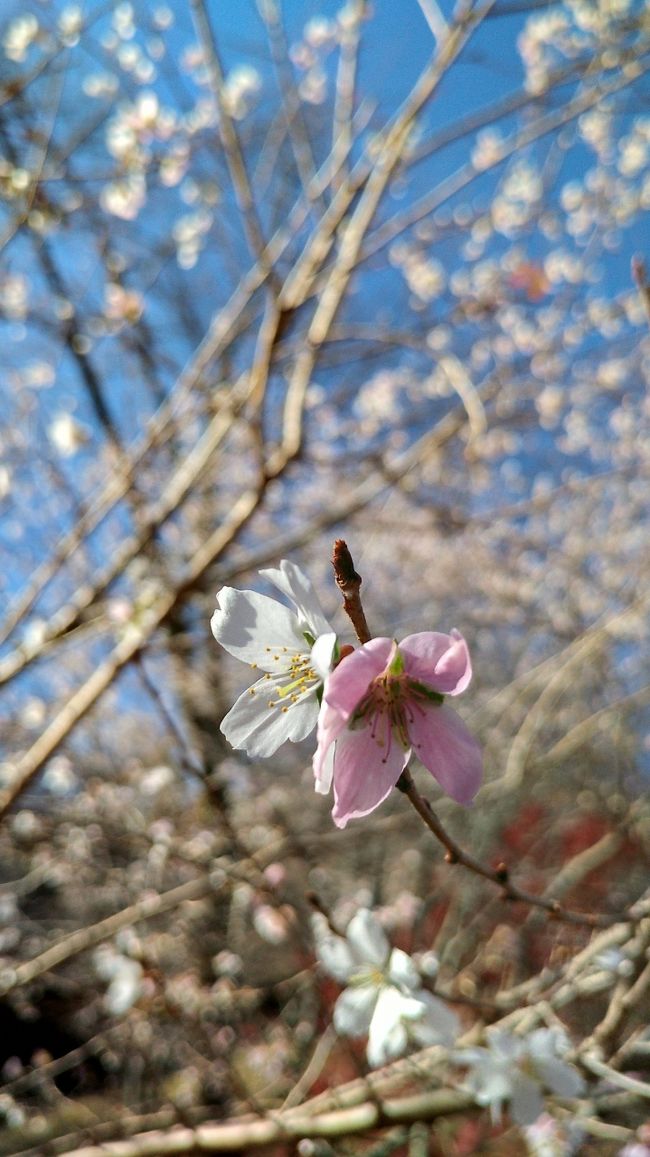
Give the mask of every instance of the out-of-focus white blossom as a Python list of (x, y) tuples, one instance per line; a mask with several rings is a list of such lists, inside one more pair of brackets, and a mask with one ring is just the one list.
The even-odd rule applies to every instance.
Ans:
[(137, 290), (129, 290), (116, 283), (110, 282), (105, 286), (105, 315), (110, 321), (131, 325), (135, 324), (141, 317), (144, 307), (144, 301), (142, 295)]
[(7, 272), (0, 275), (0, 312), (12, 321), (21, 321), (26, 318), (28, 306), (28, 284), (24, 274)]
[(459, 1031), (459, 1022), (452, 1010), (422, 987), (421, 979), (413, 960), (401, 949), (392, 949), (378, 921), (368, 909), (360, 909), (350, 922), (345, 938), (334, 934), (322, 914), (315, 914), (312, 919), (316, 951), (324, 970), (346, 987), (335, 1004), (333, 1022), (338, 1034), (354, 1038), (368, 1035), (367, 1058), (371, 1067), (377, 1067), (404, 1053), (410, 1044), (422, 1047), (435, 1044), (452, 1045)]
[(104, 999), (108, 1011), (114, 1016), (120, 1016), (127, 1012), (137, 1001), (143, 993), (143, 969), (139, 962), (117, 951), (109, 945), (101, 945), (96, 951), (94, 957), (94, 967), (99, 978), (109, 983)]
[(76, 419), (71, 413), (60, 413), (53, 419), (48, 429), (48, 436), (52, 444), (63, 457), (72, 457), (88, 440), (89, 436), (87, 431)]
[(25, 60), (28, 50), (38, 37), (39, 31), (39, 22), (32, 13), (27, 13), (12, 20), (7, 27), (3, 36), (2, 45), (7, 58), (17, 63), (21, 63)]
[(225, 109), (234, 119), (241, 120), (249, 113), (262, 86), (262, 79), (258, 70), (247, 64), (243, 64), (234, 68), (227, 76), (222, 89), (222, 97)]
[(542, 1113), (538, 1119), (532, 1124), (524, 1127), (523, 1132), (530, 1157), (574, 1157), (582, 1143), (584, 1133), (578, 1126), (570, 1122), (561, 1122), (547, 1113)]
[(78, 43), (80, 34), (83, 27), (83, 12), (81, 7), (76, 4), (70, 4), (61, 11), (58, 22), (58, 32), (64, 44), (68, 47), (72, 47)]
[(146, 202), (146, 184), (144, 176), (139, 173), (131, 173), (127, 177), (106, 184), (100, 192), (100, 204), (105, 211), (119, 218), (126, 220), (135, 220)]
[(486, 1032), (487, 1047), (477, 1047), (460, 1051), (455, 1058), (459, 1064), (470, 1066), (465, 1085), (479, 1105), (488, 1106), (494, 1120), (499, 1122), (504, 1103), (509, 1102), (511, 1116), (519, 1126), (532, 1125), (544, 1111), (544, 1092), (549, 1091), (557, 1096), (572, 1097), (580, 1095), (584, 1088), (584, 1081), (576, 1069), (562, 1059), (570, 1046), (567, 1037), (558, 1029), (540, 1028), (525, 1037), (519, 1037), (499, 1028), (489, 1028)]

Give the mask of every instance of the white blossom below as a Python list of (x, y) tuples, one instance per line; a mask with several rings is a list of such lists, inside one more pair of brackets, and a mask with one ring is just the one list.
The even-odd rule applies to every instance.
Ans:
[(313, 917), (314, 938), (318, 957), (325, 972), (346, 986), (336, 1003), (333, 1018), (334, 1027), (340, 1035), (356, 1038), (368, 1035), (367, 1057), (370, 1067), (378, 1067), (403, 1054), (411, 1044), (421, 1047), (437, 1044), (451, 1045), (459, 1033), (459, 1023), (455, 1014), (440, 1000), (422, 988), (421, 978), (411, 957), (399, 949), (392, 949), (376, 917), (367, 909), (360, 909), (351, 921), (345, 939), (333, 933), (324, 917), (318, 914)]
[(575, 1068), (561, 1058), (569, 1047), (569, 1041), (559, 1029), (541, 1028), (524, 1037), (518, 1037), (502, 1029), (494, 1028), (486, 1031), (487, 1047), (469, 1048), (458, 1053), (456, 1059), (460, 1064), (470, 1066), (465, 1086), (479, 1105), (489, 1107), (493, 1121), (500, 1121), (504, 1103), (509, 1102), (511, 1116), (517, 1125), (528, 1126), (536, 1122), (544, 1110), (544, 1092), (549, 1091), (557, 1096), (572, 1097), (580, 1095), (584, 1088), (583, 1079)]

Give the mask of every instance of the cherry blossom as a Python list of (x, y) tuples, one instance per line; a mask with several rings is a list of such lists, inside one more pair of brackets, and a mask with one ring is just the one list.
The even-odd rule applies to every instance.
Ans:
[(457, 1056), (458, 1063), (470, 1065), (466, 1086), (480, 1106), (489, 1106), (493, 1120), (500, 1121), (503, 1103), (509, 1100), (511, 1117), (519, 1126), (529, 1126), (538, 1120), (544, 1109), (544, 1090), (549, 1090), (558, 1096), (573, 1097), (580, 1095), (584, 1088), (584, 1082), (576, 1069), (561, 1058), (568, 1051), (569, 1041), (561, 1030), (545, 1028), (535, 1030), (528, 1037), (519, 1037), (501, 1029), (487, 1029), (487, 1046), (462, 1050)]
[(259, 571), (294, 604), (294, 611), (274, 599), (256, 592), (223, 587), (217, 595), (219, 606), (212, 616), (211, 627), (215, 638), (230, 654), (265, 674), (241, 695), (221, 723), (221, 731), (233, 747), (243, 749), (251, 756), (268, 757), (287, 740), (297, 742), (306, 738), (316, 725), (319, 711), (319, 692), (332, 661), (337, 638), (325, 618), (311, 583), (297, 565), (283, 559), (279, 567)]
[(388, 638), (373, 639), (342, 661), (326, 682), (318, 725), (318, 746), (313, 765), (317, 791), (326, 795), (333, 782), (335, 803), (332, 815), (337, 826), (344, 827), (350, 819), (367, 815), (386, 799), (414, 752), (447, 794), (461, 804), (471, 803), (482, 777), (482, 760), (479, 746), (458, 716), (443, 703), (444, 695), (459, 695), (469, 684), (472, 672), (467, 643), (455, 629), (450, 635), (429, 631), (411, 635), (399, 644)]
[(392, 949), (377, 918), (367, 909), (360, 909), (349, 923), (345, 939), (333, 933), (324, 917), (318, 913), (312, 920), (318, 958), (327, 973), (346, 986), (336, 1003), (333, 1016), (334, 1027), (340, 1035), (352, 1037), (368, 1036), (367, 1059), (371, 1067), (377, 1067), (404, 1053), (411, 1042), (420, 1047), (436, 1044), (451, 1045), (458, 1034), (459, 1024), (456, 1016), (444, 1003), (422, 988), (420, 976), (411, 957), (399, 949)]

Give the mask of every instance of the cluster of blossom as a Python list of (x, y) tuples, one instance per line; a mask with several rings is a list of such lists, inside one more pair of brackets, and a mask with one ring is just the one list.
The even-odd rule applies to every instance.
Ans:
[(211, 623), (214, 638), (230, 653), (264, 674), (237, 699), (220, 726), (231, 746), (245, 750), (250, 757), (269, 757), (286, 741), (302, 741), (317, 727), (317, 749), (312, 762), (317, 793), (334, 792), (333, 819), (342, 828), (351, 819), (369, 814), (388, 797), (414, 753), (449, 796), (465, 806), (471, 803), (482, 781), (481, 749), (460, 718), (444, 702), (445, 697), (461, 694), (471, 681), (472, 669), (467, 643), (456, 629), (449, 634), (427, 631), (410, 635), (399, 643), (390, 638), (374, 638), (355, 650), (348, 645), (341, 647), (310, 583), (298, 566), (285, 560), (278, 567), (259, 572), (292, 602), (294, 609), (262, 594), (223, 587)]
[[(318, 913), (311, 919), (317, 956), (324, 971), (344, 987), (334, 1006), (333, 1023), (338, 1035), (355, 1039), (367, 1036), (367, 1059), (371, 1068), (381, 1066), (404, 1054), (411, 1045), (420, 1048), (436, 1045), (452, 1048), (460, 1032), (460, 1020), (448, 1006), (424, 987), (423, 979), (413, 959), (404, 951), (391, 947), (377, 918), (367, 909), (360, 909), (349, 923), (345, 938), (333, 932), (324, 914)], [(564, 1128), (544, 1111), (546, 1092), (573, 1099), (584, 1091), (584, 1081), (576, 1069), (564, 1059), (571, 1045), (561, 1029), (540, 1028), (525, 1036), (517, 1036), (505, 1030), (494, 1027), (486, 1031), (486, 1047), (463, 1048), (449, 1054), (453, 1063), (468, 1070), (462, 1086), (480, 1106), (488, 1107), (494, 1122), (499, 1122), (506, 1102), (513, 1121), (524, 1129), (531, 1152), (541, 1157), (554, 1152), (570, 1154), (580, 1137), (576, 1128)], [(430, 953), (427, 977), (432, 975)]]

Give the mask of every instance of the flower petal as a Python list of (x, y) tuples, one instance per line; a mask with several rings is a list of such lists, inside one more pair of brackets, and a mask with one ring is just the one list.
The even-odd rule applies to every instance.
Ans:
[(418, 997), (423, 1007), (423, 1012), (421, 1017), (409, 1025), (409, 1033), (413, 1040), (422, 1047), (432, 1044), (440, 1043), (451, 1047), (460, 1033), (460, 1022), (456, 1014), (442, 1001), (425, 990), (421, 990)]
[(363, 985), (348, 988), (340, 995), (334, 1008), (333, 1023), (338, 1034), (354, 1037), (363, 1036), (368, 1032), (377, 999), (378, 991), (377, 987), (372, 985)]
[(318, 675), (325, 680), (331, 671), (335, 645), (338, 638), (334, 632), (319, 635), (311, 649), (311, 665)]
[(466, 642), (458, 631), (452, 630), (450, 635), (434, 632), (423, 632), (410, 635), (399, 644), (399, 651), (404, 656), (406, 673), (411, 678), (425, 684), (441, 694), (456, 695), (464, 691), (468, 686), (472, 676), (471, 660)]
[(322, 756), (318, 750), (313, 758), (314, 782), (315, 791), (319, 794), (325, 795), (329, 794), (333, 778), (335, 747), (333, 742), (324, 749)]
[(403, 990), (419, 990), (421, 986), (421, 978), (413, 961), (409, 955), (400, 949), (393, 949), (388, 963), (387, 978), (396, 986)]
[(418, 1002), (403, 997), (395, 987), (387, 986), (380, 990), (368, 1032), (367, 1058), (371, 1067), (377, 1067), (402, 1054), (408, 1045), (407, 1031), (402, 1021), (403, 1016), (419, 1016)]
[(324, 701), (321, 706), (318, 718), (317, 741), (317, 749), (313, 758), (313, 767), (316, 791), (322, 794), (327, 794), (332, 782), (334, 763), (334, 742), (347, 726), (346, 720)]
[(388, 751), (374, 740), (369, 726), (363, 726), (356, 730), (346, 729), (336, 741), (333, 773), (335, 804), (332, 813), (335, 824), (339, 827), (345, 827), (349, 820), (369, 814), (387, 798), (407, 763), (410, 752), (404, 750), (394, 738)]
[(510, 1109), (511, 1116), (517, 1125), (524, 1126), (534, 1123), (544, 1110), (544, 1100), (538, 1084), (531, 1078), (520, 1072), (516, 1072), (513, 1079)]
[(535, 1071), (546, 1088), (556, 1095), (564, 1097), (574, 1097), (579, 1096), (584, 1092), (585, 1086), (584, 1080), (577, 1069), (558, 1058), (541, 1060), (535, 1058), (534, 1063)]
[[(232, 747), (245, 750), (249, 756), (265, 758), (271, 755), (287, 740), (297, 742), (304, 739), (312, 732), (318, 717), (318, 701), (314, 690), (288, 708), (272, 693), (287, 679), (262, 679), (242, 693), (220, 724), (220, 729)], [(269, 699), (274, 705), (269, 707)]]
[(480, 785), (483, 771), (482, 755), (480, 747), (463, 722), (450, 708), (440, 704), (418, 702), (412, 719), (409, 723), (409, 734), (415, 754), (436, 779), (445, 793), (458, 802), (465, 805), (471, 803)]
[(315, 913), (312, 917), (312, 925), (314, 937), (314, 942), (318, 958), (325, 971), (332, 977), (341, 983), (347, 983), (356, 965), (346, 940), (332, 932), (325, 917), (320, 913)]
[(390, 946), (383, 929), (377, 919), (369, 909), (362, 908), (355, 915), (349, 923), (346, 934), (347, 940), (358, 962), (374, 965), (382, 969), (390, 954)]
[[(275, 600), (252, 591), (240, 591), (230, 587), (223, 587), (217, 594), (219, 605), (211, 620), (212, 632), (219, 643), (236, 658), (270, 672), (287, 669), (292, 655), (307, 652), (307, 646), (299, 626), (297, 617), (286, 607)], [(282, 652), (283, 646), (288, 648), (289, 658)]]
[(343, 659), (329, 677), (325, 685), (323, 698), (326, 703), (337, 710), (347, 722), (368, 690), (372, 680), (384, 670), (394, 646), (393, 640), (385, 638), (376, 638), (365, 644)]
[(317, 596), (309, 579), (297, 565), (287, 560), (281, 560), (279, 568), (267, 568), (259, 571), (260, 575), (266, 578), (293, 602), (297, 610), (301, 628), (306, 629), (316, 638), (320, 635), (331, 633), (331, 628), (324, 615)]

